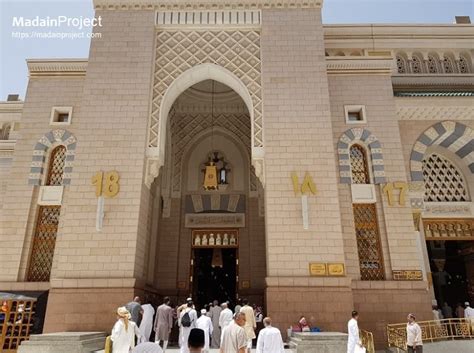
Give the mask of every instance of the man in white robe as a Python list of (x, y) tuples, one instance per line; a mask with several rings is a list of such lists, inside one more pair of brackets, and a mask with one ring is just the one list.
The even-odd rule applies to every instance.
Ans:
[(465, 302), (465, 305), (464, 316), (470, 324), (472, 332), (473, 335), (474, 333), (474, 309), (470, 307), (470, 303), (469, 302)]
[[(196, 310), (194, 310), (192, 301), (188, 301), (187, 306), (184, 310), (181, 311), (178, 321), (178, 325), (180, 328), (180, 353), (189, 353), (188, 341), (189, 335), (191, 330), (196, 327), (197, 315)], [(186, 326), (184, 318), (186, 314), (189, 316), (189, 326)]]
[(243, 327), (245, 324), (245, 314), (241, 313), (237, 313), (233, 321), (229, 324), (222, 330), (220, 350), (220, 353), (245, 353), (247, 344), (247, 336)]
[(255, 331), (256, 327), (255, 314), (253, 309), (249, 304), (247, 299), (243, 299), (242, 302), (245, 305), (240, 309), (239, 313), (244, 313), (246, 318), (246, 322), (244, 328), (247, 335), (248, 342), (247, 349), (248, 353), (250, 353), (250, 351), (252, 347), (252, 341), (255, 337), (256, 339)]
[(348, 322), (348, 336), (347, 353), (354, 353), (356, 350), (356, 346), (360, 346), (360, 342), (358, 324), (358, 319), (359, 315), (357, 311), (353, 311), (352, 313), (352, 317)]
[(264, 328), (259, 332), (257, 342), (256, 353), (284, 353), (284, 346), (280, 331), (280, 330), (272, 326), (270, 316), (263, 319)]
[(153, 318), (155, 311), (152, 305), (150, 304), (146, 304), (142, 305), (143, 314), (141, 322), (139, 326), (139, 328), (142, 334), (144, 341), (148, 342), (150, 338), (151, 333), (153, 324)]
[(213, 325), (212, 323), (211, 318), (206, 315), (206, 309), (202, 309), (201, 312), (201, 316), (197, 319), (196, 324), (196, 328), (202, 329), (204, 332), (205, 340), (205, 344), (203, 350), (204, 353), (208, 353), (209, 351), (210, 336), (212, 335), (213, 331)]
[(231, 310), (228, 308), (228, 304), (226, 303), (222, 303), (222, 310), (219, 317), (219, 327), (221, 328), (221, 332), (223, 331), (225, 327), (231, 323), (233, 318), (233, 314)]
[(219, 326), (220, 313), (223, 312), (221, 308), (218, 304), (218, 300), (215, 300), (212, 307), (210, 308), (208, 316), (212, 319), (213, 329), (211, 343), (211, 348), (219, 348), (220, 344), (220, 340), (221, 330)]

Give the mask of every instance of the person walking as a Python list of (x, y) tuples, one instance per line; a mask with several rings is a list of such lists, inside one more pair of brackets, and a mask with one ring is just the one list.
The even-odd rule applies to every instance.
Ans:
[(219, 348), (220, 344), (220, 340), (221, 330), (219, 324), (220, 315), (222, 311), (221, 307), (219, 305), (217, 300), (214, 300), (213, 305), (211, 306), (208, 314), (212, 322), (213, 328), (211, 342), (211, 348)]
[(407, 353), (423, 353), (422, 332), (420, 326), (416, 323), (416, 319), (414, 314), (410, 313), (407, 317), (408, 321), (406, 329), (407, 333)]
[(192, 300), (188, 300), (186, 308), (181, 311), (178, 321), (178, 325), (180, 328), (180, 353), (189, 353), (188, 341), (189, 335), (191, 330), (196, 327), (197, 315), (196, 311), (193, 307), (193, 303)]
[(201, 312), (201, 316), (197, 319), (196, 324), (196, 328), (203, 330), (205, 337), (205, 342), (203, 350), (204, 353), (209, 353), (210, 341), (210, 336), (212, 335), (213, 331), (213, 326), (211, 318), (206, 315), (206, 309), (202, 309)]
[(136, 296), (133, 300), (125, 305), (125, 307), (129, 312), (131, 315), (131, 321), (135, 322), (138, 326), (140, 325), (142, 316), (143, 314), (143, 310), (141, 306), (141, 300), (139, 296)]
[(233, 321), (225, 327), (222, 331), (221, 338), (220, 353), (245, 353), (248, 341), (246, 333), (243, 327), (245, 323), (246, 318), (244, 313), (239, 312), (235, 316)]
[(358, 312), (354, 310), (351, 314), (351, 318), (348, 322), (348, 334), (347, 353), (355, 353), (357, 348), (361, 346), (360, 341), (358, 324), (358, 320), (359, 316)]
[(265, 317), (263, 320), (264, 329), (260, 330), (257, 341), (256, 349), (256, 353), (285, 353), (284, 346), (280, 330), (272, 326), (272, 322), (270, 317)]
[(242, 301), (243, 305), (239, 312), (245, 314), (246, 321), (244, 327), (247, 336), (248, 344), (247, 342), (247, 347), (248, 353), (250, 353), (250, 351), (252, 347), (252, 340), (256, 337), (255, 332), (256, 327), (255, 314), (253, 309), (249, 304), (247, 299), (243, 299)]
[(141, 306), (143, 311), (143, 314), (141, 322), (139, 326), (142, 336), (144, 341), (148, 342), (150, 338), (151, 333), (153, 326), (153, 317), (155, 313), (155, 311), (152, 305), (148, 303)]
[(112, 353), (129, 353), (131, 349), (135, 346), (135, 334), (138, 338), (139, 342), (141, 339), (141, 333), (134, 321), (131, 321), (131, 315), (129, 311), (124, 307), (119, 307), (117, 310), (117, 321), (114, 326), (111, 333), (112, 349)]
[(163, 299), (163, 304), (158, 307), (155, 319), (154, 328), (155, 326), (155, 342), (159, 345), (160, 341), (163, 341), (163, 352), (165, 352), (168, 344), (169, 338), (173, 325), (173, 310), (170, 305), (170, 300), (168, 296)]
[(233, 314), (231, 310), (228, 308), (228, 304), (225, 302), (221, 304), (222, 308), (222, 310), (219, 317), (219, 326), (221, 330), (221, 336), (223, 331), (225, 327), (231, 323), (233, 318)]

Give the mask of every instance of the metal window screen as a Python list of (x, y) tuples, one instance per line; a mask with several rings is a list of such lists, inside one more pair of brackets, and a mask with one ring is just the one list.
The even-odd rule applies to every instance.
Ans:
[(60, 206), (40, 206), (36, 227), (33, 239), (32, 251), (30, 261), (27, 278), (28, 281), (37, 282), (45, 282), (49, 281), (53, 258), (59, 220), (60, 210)]
[(385, 280), (383, 262), (377, 218), (375, 204), (354, 204), (353, 207), (356, 235), (361, 277), (362, 280)]
[(368, 169), (366, 155), (364, 148), (358, 145), (353, 145), (350, 149), (350, 160), (351, 168), (352, 184), (367, 184), (370, 182), (369, 179)]
[(47, 181), (46, 185), (57, 186), (62, 184), (65, 164), (66, 154), (66, 147), (61, 145), (56, 147), (51, 153), (51, 156), (49, 166)]

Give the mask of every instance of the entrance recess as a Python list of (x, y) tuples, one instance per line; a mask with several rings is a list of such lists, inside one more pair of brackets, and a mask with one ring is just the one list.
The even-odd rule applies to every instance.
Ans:
[(234, 304), (237, 296), (238, 270), (238, 231), (234, 229), (216, 229), (212, 230), (193, 230), (193, 251), (191, 263), (191, 271), (192, 277), (190, 279), (193, 297), (198, 308), (201, 308), (214, 300), (221, 302), (228, 301)]

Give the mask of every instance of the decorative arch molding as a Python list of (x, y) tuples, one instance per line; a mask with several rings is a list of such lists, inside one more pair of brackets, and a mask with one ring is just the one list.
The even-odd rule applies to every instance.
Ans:
[(73, 167), (73, 162), (75, 158), (75, 153), (77, 142), (76, 138), (70, 131), (57, 129), (49, 132), (44, 135), (39, 139), (34, 148), (28, 183), (31, 185), (40, 185), (43, 178), (44, 166), (49, 150), (58, 145), (64, 145), (66, 148), (66, 156), (64, 172), (63, 185), (70, 185), (71, 181), (71, 175)]
[(457, 155), (468, 167), (470, 171), (474, 174), (474, 131), (462, 123), (450, 121), (444, 121), (433, 125), (422, 133), (414, 144), (410, 157), (410, 164), (411, 180), (414, 182), (423, 182), (422, 161), (425, 155), (427, 148), (433, 145), (438, 145), (448, 149)]
[[(155, 81), (153, 87), (153, 97), (148, 130), (147, 171), (145, 179), (145, 183), (148, 187), (158, 175), (160, 168), (164, 163), (166, 140), (166, 127), (168, 123), (171, 107), (180, 94), (193, 85), (202, 81), (211, 79), (226, 85), (233, 89), (243, 100), (249, 112), (251, 123), (251, 149), (252, 163), (262, 184), (264, 183), (263, 166), (264, 151), (263, 140), (263, 120), (261, 92), (259, 33), (255, 31), (239, 32), (224, 31), (220, 32), (195, 31), (187, 32), (170, 32), (164, 31), (157, 33), (155, 73)], [(170, 44), (189, 39), (193, 48), (187, 48), (190, 52), (186, 61), (173, 59), (177, 56), (169, 55), (175, 49)], [(198, 44), (212, 41), (215, 48), (205, 52)], [(230, 49), (235, 55), (228, 55)], [(221, 51), (223, 47), (227, 48), (225, 52)]]
[(348, 184), (352, 184), (350, 161), (350, 146), (356, 143), (361, 144), (366, 147), (370, 154), (370, 164), (373, 176), (374, 184), (386, 183), (383, 157), (381, 144), (377, 138), (369, 130), (360, 128), (353, 128), (344, 132), (340, 138), (337, 145), (338, 151), (339, 163), (340, 183)]

